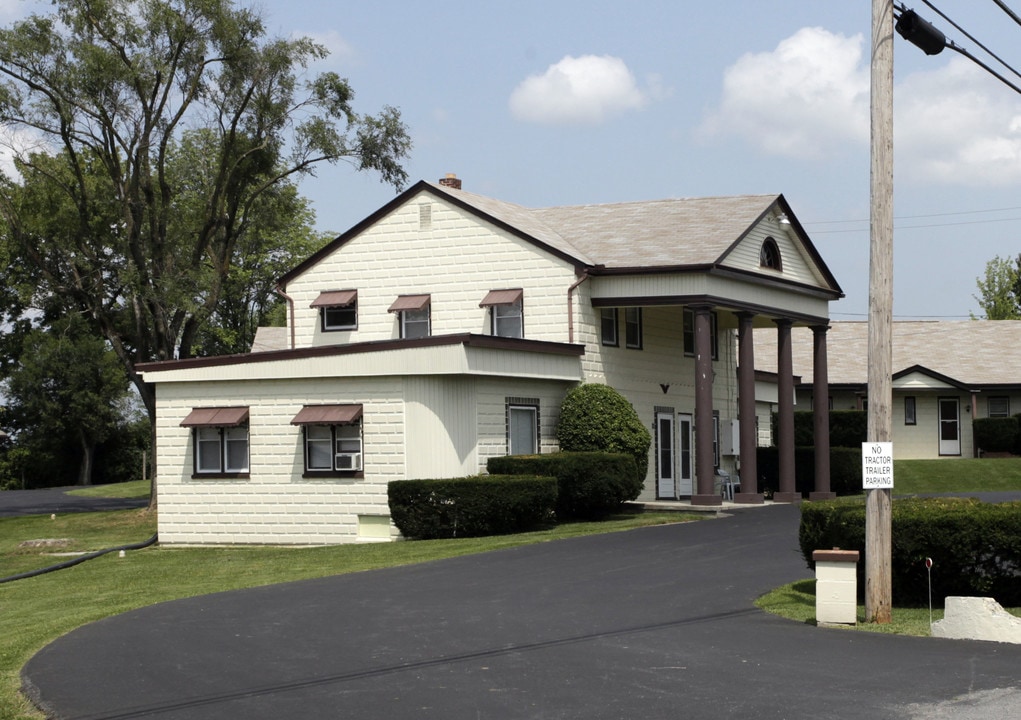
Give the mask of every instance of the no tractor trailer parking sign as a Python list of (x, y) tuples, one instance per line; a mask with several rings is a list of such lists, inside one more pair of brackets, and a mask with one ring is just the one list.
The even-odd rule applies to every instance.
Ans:
[(867, 442), (862, 444), (862, 478), (864, 490), (877, 489), (890, 489), (894, 488), (893, 467), (893, 455), (892, 442)]

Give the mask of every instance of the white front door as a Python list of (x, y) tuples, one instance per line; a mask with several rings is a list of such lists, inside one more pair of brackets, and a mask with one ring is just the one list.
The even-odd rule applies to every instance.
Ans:
[(673, 413), (660, 411), (655, 414), (657, 445), (656, 465), (657, 469), (657, 497), (661, 499), (676, 498), (674, 440), (674, 422)]
[(677, 488), (678, 496), (691, 496), (693, 492), (693, 416), (689, 414), (679, 414), (678, 419), (678, 432), (679, 462)]
[(961, 455), (959, 405), (959, 398), (939, 398), (939, 455)]

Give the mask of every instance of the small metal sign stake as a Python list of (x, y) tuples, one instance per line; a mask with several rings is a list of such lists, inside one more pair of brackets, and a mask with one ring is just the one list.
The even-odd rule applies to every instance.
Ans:
[(933, 563), (932, 559), (930, 557), (926, 557), (925, 564), (927, 570), (928, 578), (929, 613), (930, 625), (930, 634), (932, 627), (932, 597), (931, 574), (931, 570)]

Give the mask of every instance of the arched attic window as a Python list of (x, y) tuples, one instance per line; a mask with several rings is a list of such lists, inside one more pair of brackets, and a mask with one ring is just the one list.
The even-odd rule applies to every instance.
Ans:
[(775, 240), (771, 237), (767, 237), (764, 241), (760, 249), (760, 267), (780, 271), (782, 271), (782, 261), (779, 248)]

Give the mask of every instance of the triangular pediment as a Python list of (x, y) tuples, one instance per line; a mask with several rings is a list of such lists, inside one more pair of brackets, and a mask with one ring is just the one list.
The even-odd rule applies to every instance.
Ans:
[(827, 289), (836, 289), (836, 283), (793, 214), (780, 197), (766, 213), (736, 242), (732, 245), (720, 260), (720, 266), (774, 280)]

